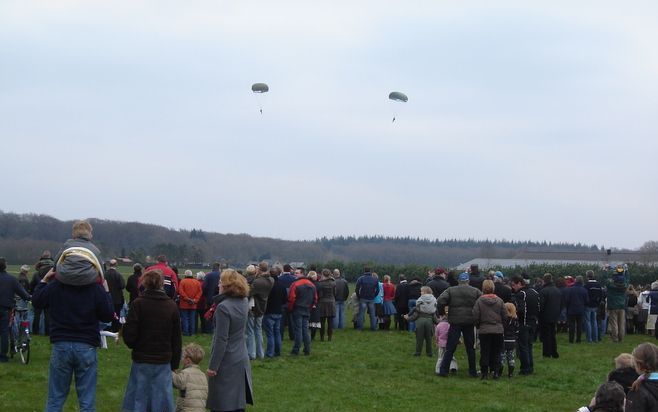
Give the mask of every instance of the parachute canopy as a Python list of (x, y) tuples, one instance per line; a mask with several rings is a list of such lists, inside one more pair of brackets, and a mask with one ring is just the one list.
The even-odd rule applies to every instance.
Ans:
[(255, 93), (264, 93), (269, 91), (269, 88), (267, 84), (265, 83), (254, 83), (251, 87), (252, 91)]
[(389, 94), (389, 99), (394, 101), (401, 102), (407, 102), (408, 100), (408, 98), (404, 93), (395, 91)]

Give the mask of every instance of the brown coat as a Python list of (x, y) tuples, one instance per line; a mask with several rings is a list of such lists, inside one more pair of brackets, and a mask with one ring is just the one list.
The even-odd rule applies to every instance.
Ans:
[(507, 318), (507, 312), (504, 306), (503, 300), (494, 294), (486, 294), (478, 298), (473, 308), (474, 325), (479, 328), (479, 334), (503, 334), (504, 330), (503, 323)]
[(132, 360), (139, 363), (160, 364), (170, 363), (172, 370), (177, 369), (180, 363), (182, 346), (181, 325), (179, 311), (174, 301), (169, 298), (162, 290), (147, 290), (131, 303), (125, 325), (123, 327), (123, 339), (126, 345), (132, 349)]

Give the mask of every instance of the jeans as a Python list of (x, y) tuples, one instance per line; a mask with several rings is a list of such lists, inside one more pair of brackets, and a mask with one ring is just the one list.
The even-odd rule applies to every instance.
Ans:
[(524, 325), (519, 327), (518, 345), (518, 349), (520, 364), (520, 372), (523, 374), (529, 374), (534, 372), (534, 366), (532, 349), (534, 338), (534, 326)]
[(311, 341), (310, 332), (308, 326), (310, 314), (307, 310), (293, 310), (292, 315), (294, 334), (294, 344), (291, 353), (295, 355), (299, 353), (300, 348), (303, 340), (305, 354), (310, 354), (311, 346)]
[(265, 352), (265, 356), (269, 358), (276, 356), (280, 356), (282, 340), (281, 331), (281, 326), (282, 314), (266, 314), (263, 318), (263, 326), (266, 336), (267, 343)]
[(195, 319), (196, 313), (196, 309), (181, 309), (180, 312), (181, 317), (182, 333), (185, 336), (192, 336), (195, 332), (195, 328), (196, 324)]
[[(408, 312), (410, 315), (414, 309), (415, 311), (416, 303), (417, 299), (409, 299), (408, 302)], [(415, 322), (410, 320), (408, 322), (408, 330), (412, 332), (414, 332), (416, 328)]]
[(371, 299), (359, 299), (359, 309), (357, 321), (357, 329), (362, 331), (363, 327), (364, 319), (366, 308), (367, 307), (369, 312), (370, 318), (370, 329), (374, 331), (377, 330), (377, 325), (375, 309), (374, 301)]
[(171, 366), (169, 363), (163, 364), (153, 364), (139, 363), (133, 361), (131, 367), (130, 373), (123, 400), (122, 411), (127, 412), (144, 412), (148, 411), (157, 412), (175, 412), (174, 402)]
[(345, 301), (336, 301), (335, 303), (336, 313), (335, 317), (333, 319), (333, 328), (336, 329), (342, 329), (344, 328), (345, 306)]
[(95, 347), (81, 342), (54, 342), (52, 348), (49, 370), (48, 385), (48, 395), (45, 412), (61, 412), (70, 388), (72, 377), (75, 376), (75, 385), (79, 404), (80, 412), (92, 412), (96, 410), (95, 406), (97, 374), (97, 353)]
[(585, 327), (586, 338), (589, 343), (598, 341), (598, 336), (597, 313), (597, 307), (585, 307), (584, 323)]
[(9, 319), (9, 309), (5, 308), (0, 308), (0, 361), (7, 361), (8, 357), (9, 343), (9, 329), (8, 325)]
[(465, 325), (450, 324), (450, 328), (448, 334), (448, 338), (445, 352), (442, 358), (442, 361), (439, 368), (439, 375), (447, 375), (457, 346), (459, 342), (459, 338), (463, 335), (464, 344), (467, 354), (470, 376), (477, 376), (476, 363), (476, 358), (474, 345), (475, 341), (474, 332), (474, 328), (473, 324)]
[(600, 342), (605, 335), (607, 331), (608, 318), (607, 314), (601, 319), (596, 319), (599, 321), (598, 336), (598, 341)]
[(249, 312), (246, 331), (246, 342), (249, 359), (264, 358), (264, 353), (262, 335), (262, 326), (263, 316), (255, 317)]

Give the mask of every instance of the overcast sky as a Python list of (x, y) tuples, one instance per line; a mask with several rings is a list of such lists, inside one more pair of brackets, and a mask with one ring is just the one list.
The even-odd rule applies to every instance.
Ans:
[[(170, 227), (308, 240), (320, 236), (377, 234), (424, 237), (562, 241), (633, 248), (658, 237), (658, 1), (422, 1), (60, 1), (0, 0), (0, 67), (1, 211), (44, 213), (64, 220), (86, 217), (153, 223)], [(249, 87), (256, 82), (267, 82), (271, 92), (256, 97)], [(391, 90), (407, 93), (407, 104), (387, 100)]]

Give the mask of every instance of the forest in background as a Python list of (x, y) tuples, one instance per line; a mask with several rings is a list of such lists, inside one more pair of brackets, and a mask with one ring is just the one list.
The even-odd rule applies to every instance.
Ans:
[[(116, 257), (126, 257), (138, 262), (147, 262), (149, 257), (165, 254), (171, 262), (175, 262), (182, 266), (203, 265), (216, 261), (222, 261), (229, 265), (238, 266), (254, 261), (267, 260), (283, 262), (341, 262), (345, 264), (357, 262), (375, 262), (381, 265), (415, 265), (431, 267), (438, 266), (453, 267), (476, 257), (529, 259), (548, 254), (552, 259), (582, 259), (599, 260), (610, 249), (615, 252), (631, 253), (641, 255), (643, 261), (656, 261), (658, 253), (657, 242), (648, 242), (638, 251), (628, 251), (615, 249), (609, 246), (551, 242), (462, 239), (428, 239), (408, 237), (361, 236), (345, 236), (304, 241), (295, 241), (253, 236), (246, 234), (224, 234), (205, 231), (201, 229), (174, 229), (151, 224), (94, 219), (89, 219), (94, 229), (94, 243), (100, 247), (105, 258)], [(72, 221), (62, 221), (47, 215), (7, 213), (0, 211), (0, 255), (15, 263), (31, 263), (36, 261), (42, 251), (46, 249), (56, 252), (71, 234)]]

